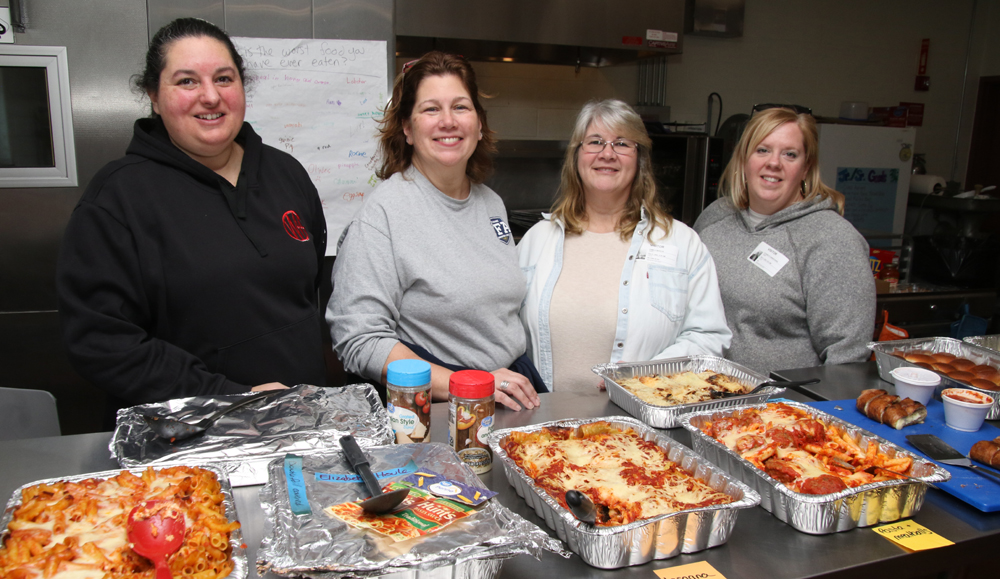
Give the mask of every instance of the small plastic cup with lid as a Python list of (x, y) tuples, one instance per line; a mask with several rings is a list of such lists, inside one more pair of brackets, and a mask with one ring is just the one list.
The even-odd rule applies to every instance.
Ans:
[(387, 393), (388, 397), (387, 410), (397, 443), (413, 443), (429, 441), (431, 420), (431, 366), (427, 361), (416, 359), (403, 359), (390, 362), (387, 369)]
[(495, 409), (494, 388), (494, 374), (481, 370), (463, 370), (451, 374), (449, 386), (449, 443), (463, 461), (477, 474), (482, 474), (490, 471), (492, 467), (492, 453), (487, 442), (487, 435), (493, 430)]
[(994, 402), (991, 396), (973, 390), (957, 388), (947, 388), (942, 393), (946, 425), (952, 429), (968, 432), (975, 432), (980, 429)]
[(890, 372), (894, 380), (897, 395), (903, 398), (909, 398), (922, 404), (927, 405), (933, 396), (936, 387), (940, 384), (941, 378), (938, 374), (922, 368), (910, 367), (899, 367)]

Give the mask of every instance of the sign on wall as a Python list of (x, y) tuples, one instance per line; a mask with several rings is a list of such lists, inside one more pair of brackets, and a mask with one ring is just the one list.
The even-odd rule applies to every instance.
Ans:
[(324, 207), (328, 232), (327, 255), (336, 255), (336, 241), (377, 181), (374, 175), (374, 160), (378, 120), (388, 97), (386, 41), (278, 39), (235, 37), (233, 41), (245, 62), (248, 73), (254, 77), (247, 94), (246, 119), (267, 144), (291, 154), (305, 167), (318, 191)]

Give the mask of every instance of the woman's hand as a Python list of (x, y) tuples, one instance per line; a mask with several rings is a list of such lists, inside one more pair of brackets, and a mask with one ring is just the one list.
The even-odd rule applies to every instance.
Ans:
[(267, 383), (256, 386), (251, 389), (252, 392), (259, 392), (264, 391), (285, 389), (289, 389), (289, 387), (285, 385), (278, 382), (270, 382), (272, 383)]
[(521, 411), (521, 404), (530, 409), (540, 405), (540, 400), (531, 383), (525, 376), (505, 368), (491, 372), (495, 378), (495, 401), (516, 411)]

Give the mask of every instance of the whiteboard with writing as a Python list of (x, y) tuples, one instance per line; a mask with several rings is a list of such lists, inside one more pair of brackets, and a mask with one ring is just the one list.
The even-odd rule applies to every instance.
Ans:
[(254, 78), (247, 95), (246, 119), (267, 144), (291, 154), (305, 167), (318, 191), (324, 207), (328, 232), (327, 255), (335, 255), (338, 237), (361, 205), (365, 196), (378, 182), (374, 175), (377, 124), (388, 95), (386, 41), (283, 39), (234, 37), (233, 41), (245, 62), (248, 74)]

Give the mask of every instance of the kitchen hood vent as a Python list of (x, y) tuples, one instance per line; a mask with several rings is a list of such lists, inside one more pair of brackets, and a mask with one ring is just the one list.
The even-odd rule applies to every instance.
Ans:
[(646, 57), (682, 53), (685, 0), (631, 0), (627, 7), (602, 0), (395, 0), (396, 56), (415, 58), (434, 49), (461, 54), (471, 60), (556, 64), (597, 67), (633, 61)]

